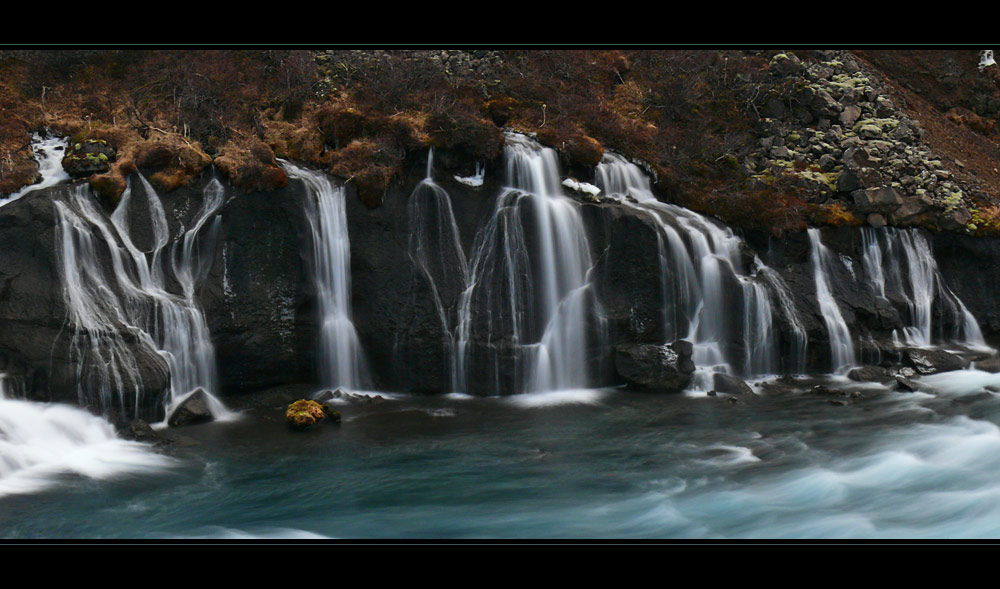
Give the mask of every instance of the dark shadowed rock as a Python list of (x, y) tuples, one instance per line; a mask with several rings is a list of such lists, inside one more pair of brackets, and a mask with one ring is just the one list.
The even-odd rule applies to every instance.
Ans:
[(970, 362), (960, 356), (939, 350), (931, 350), (916, 348), (907, 348), (903, 350), (903, 361), (910, 365), (920, 374), (932, 374), (965, 369), (969, 367)]
[(908, 392), (916, 392), (918, 388), (915, 383), (906, 377), (898, 373), (894, 378), (897, 384), (895, 390), (899, 391)]
[(713, 385), (715, 390), (719, 392), (737, 395), (753, 395), (754, 391), (746, 382), (741, 379), (721, 373), (715, 373), (713, 376)]
[(213, 417), (209, 407), (207, 395), (204, 389), (198, 388), (181, 402), (171, 414), (168, 419), (168, 425), (172, 427), (179, 427), (189, 425), (193, 425), (212, 421)]
[(863, 382), (875, 382), (884, 383), (892, 381), (894, 377), (891, 371), (885, 368), (874, 366), (865, 366), (853, 369), (848, 372), (847, 376), (852, 380)]
[(994, 356), (976, 362), (974, 367), (979, 370), (992, 373), (996, 373), (1000, 372), (1000, 356)]
[(619, 375), (630, 385), (639, 389), (675, 392), (682, 391), (690, 382), (695, 367), (691, 359), (691, 345), (687, 342), (676, 342), (670, 345), (642, 344), (628, 344), (620, 345), (615, 348), (615, 367)]

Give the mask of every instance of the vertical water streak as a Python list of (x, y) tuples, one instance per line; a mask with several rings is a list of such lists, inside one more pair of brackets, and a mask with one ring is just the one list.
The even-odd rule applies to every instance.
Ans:
[[(931, 346), (936, 341), (950, 341), (977, 347), (986, 346), (978, 323), (958, 297), (948, 287), (940, 273), (931, 247), (926, 237), (917, 229), (863, 228), (863, 267), (876, 295), (890, 302), (901, 302), (901, 315), (908, 324), (904, 327), (902, 336), (893, 336), (899, 343), (912, 346)], [(944, 320), (935, 331), (932, 319), (937, 315)], [(949, 333), (945, 333), (944, 322), (949, 322), (953, 327)]]
[[(86, 185), (74, 186), (66, 202), (56, 201), (60, 262), (69, 322), (74, 331), (71, 341), (71, 359), (78, 362), (78, 393), (83, 403), (95, 393), (99, 406), (110, 409), (116, 396), (117, 405), (124, 408), (134, 405), (137, 414), (143, 402), (141, 373), (136, 359), (121, 334), (130, 332), (131, 338), (166, 360), (170, 377), (169, 393), (164, 407), (168, 416), (177, 403), (199, 387), (207, 392), (211, 411), (216, 418), (228, 417), (227, 409), (211, 395), (216, 391), (215, 358), (206, 319), (194, 297), (194, 274), (191, 268), (192, 261), (183, 251), (174, 265), (182, 271), (177, 277), (186, 293), (182, 296), (167, 292), (161, 254), (169, 241), (169, 230), (162, 205), (156, 192), (140, 174), (153, 241), (149, 259), (132, 241), (131, 210), (137, 199), (130, 181), (114, 213), (109, 217), (102, 213)], [(213, 181), (206, 189), (201, 215), (184, 239), (191, 249), (205, 221), (221, 204), (221, 184)], [(111, 261), (111, 276), (106, 275), (98, 253), (107, 250)], [(86, 370), (87, 366), (97, 365), (104, 369)], [(124, 397), (130, 391), (132, 399)]]
[(830, 274), (831, 254), (821, 242), (819, 230), (815, 228), (809, 228), (808, 233), (811, 244), (811, 255), (814, 268), (814, 276), (820, 312), (827, 328), (831, 352), (832, 373), (842, 373), (854, 365), (855, 361), (854, 347), (851, 339), (851, 335), (838, 306), (832, 295), (828, 278)]
[(320, 333), (320, 376), (323, 386), (333, 388), (362, 389), (368, 386), (369, 380), (359, 338), (352, 321), (351, 302), (350, 247), (346, 214), (345, 192), (342, 186), (336, 185), (322, 172), (298, 167), (288, 162), (281, 161), (282, 166), (290, 177), (303, 182), (312, 198), (307, 200), (306, 207), (311, 236), (313, 273), (317, 293), (321, 324)]
[(469, 288), (469, 269), (461, 244), (449, 194), (433, 180), (433, 148), (428, 153), (427, 175), (415, 188), (409, 197), (408, 206), (410, 229), (408, 248), (409, 257), (416, 267), (427, 280), (445, 339), (444, 357), (452, 391), (463, 391), (460, 374), (459, 360), (462, 356), (458, 349), (455, 313), (447, 308), (440, 290), (463, 292)]
[(460, 301), (456, 385), (467, 388), (472, 360), (471, 342), (484, 342), (492, 361), (493, 391), (503, 389), (501, 374), (509, 364), (516, 391), (545, 391), (588, 387), (591, 369), (587, 360), (588, 326), (594, 304), (588, 273), (592, 265), (588, 243), (578, 205), (562, 193), (557, 153), (520, 135), (508, 134), (505, 149), (508, 187), (498, 196), (491, 218), (478, 233), (472, 255), (469, 284)]
[[(596, 172), (597, 183), (607, 196), (648, 215), (659, 228), (660, 256), (664, 295), (664, 323), (667, 342), (682, 338), (693, 341), (696, 367), (694, 388), (711, 388), (711, 372), (739, 373), (745, 376), (772, 374), (780, 370), (782, 361), (772, 315), (772, 293), (776, 293), (787, 320), (793, 327), (792, 348), (797, 351), (793, 370), (800, 370), (800, 362), (804, 360), (806, 339), (794, 305), (783, 281), (756, 257), (749, 272), (743, 268), (741, 249), (746, 246), (733, 232), (692, 211), (658, 201), (651, 190), (649, 178), (639, 167), (616, 154), (606, 153)], [(726, 301), (734, 294), (726, 289), (735, 280), (740, 284), (740, 308), (735, 308)], [(743, 358), (734, 357), (733, 347), (743, 349)]]

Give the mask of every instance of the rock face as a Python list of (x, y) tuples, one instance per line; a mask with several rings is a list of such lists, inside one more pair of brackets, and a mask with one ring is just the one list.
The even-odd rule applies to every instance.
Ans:
[(168, 417), (168, 425), (172, 427), (178, 427), (209, 422), (213, 420), (213, 416), (209, 407), (208, 400), (206, 393), (203, 389), (198, 388), (181, 402)]
[[(222, 397), (278, 385), (316, 382), (319, 317), (316, 288), (311, 277), (309, 232), (304, 203), (309, 196), (300, 181), (291, 181), (285, 189), (247, 194), (226, 185), (226, 200), (218, 212), (214, 243), (197, 246), (209, 256), (194, 293), (207, 318), (216, 355)], [(376, 389), (431, 393), (451, 391), (452, 357), (449, 352), (464, 286), (461, 279), (419, 272), (411, 256), (411, 192), (426, 173), (425, 162), (415, 160), (407, 176), (386, 192), (381, 208), (368, 209), (347, 183), (346, 210), (351, 248), (352, 316)], [(591, 326), (587, 352), (593, 372), (589, 381), (595, 386), (628, 383), (642, 389), (679, 390), (691, 382), (690, 345), (680, 342), (664, 347), (664, 299), (657, 228), (649, 217), (626, 205), (601, 200), (577, 203), (591, 245), (593, 294), (603, 319)], [(36, 191), (0, 209), (0, 370), (23, 380), (26, 394), (35, 399), (76, 401), (76, 365), (69, 361), (66, 310), (60, 278), (54, 201), (64, 198), (66, 186)], [(908, 325), (898, 302), (876, 296), (861, 268), (864, 240), (858, 227), (824, 228), (821, 239), (839, 262), (831, 265), (830, 288), (850, 330), (862, 343), (857, 346), (861, 359), (868, 364), (900, 360), (891, 344), (892, 332)], [(809, 240), (803, 232), (777, 240), (750, 231), (744, 256), (748, 268), (757, 257), (782, 278), (809, 343), (805, 364), (809, 371), (829, 370), (829, 343), (816, 294)], [(927, 235), (946, 283), (966, 304), (988, 335), (1000, 333), (1000, 279), (982, 268), (1000, 264), (1000, 241), (952, 234)], [(473, 187), (454, 180), (443, 164), (435, 179), (449, 192), (461, 247), (468, 256), (501, 188), (503, 172), (488, 167), (483, 186)], [(192, 222), (212, 173), (208, 170), (198, 182), (161, 195), (172, 237)], [(149, 399), (161, 399), (170, 383), (164, 360), (127, 334), (121, 334), (137, 359)], [(481, 394), (511, 393), (517, 375), (492, 372), (493, 362), (475, 362), (469, 392)], [(474, 358), (510, 358), (516, 348), (502, 338), (469, 341), (469, 353)], [(793, 326), (777, 306), (771, 310), (782, 356), (790, 356)], [(937, 371), (963, 366), (960, 360), (907, 351), (910, 362)], [(152, 228), (135, 221), (133, 239), (140, 248), (148, 248), (154, 239)], [(950, 332), (954, 319), (934, 310), (935, 329)], [(723, 285), (725, 293), (737, 292), (743, 286), (734, 280)], [(864, 154), (855, 151), (850, 159), (864, 162)], [(733, 358), (745, 351), (726, 350)]]
[(690, 342), (678, 341), (668, 345), (642, 344), (619, 345), (615, 349), (615, 366), (618, 373), (631, 386), (644, 390), (666, 392), (679, 392), (689, 384), (695, 367), (691, 360), (692, 348)]

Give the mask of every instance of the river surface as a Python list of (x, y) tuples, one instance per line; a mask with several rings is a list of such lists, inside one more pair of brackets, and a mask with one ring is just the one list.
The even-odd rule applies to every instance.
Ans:
[[(0, 484), (0, 538), (182, 539), (187, 538), (388, 538), (505, 539), (638, 538), (1000, 538), (1000, 395), (984, 388), (1000, 385), (1000, 375), (966, 371), (922, 378), (923, 393), (890, 392), (879, 386), (833, 381), (828, 386), (861, 393), (860, 399), (812, 393), (813, 381), (732, 403), (727, 396), (638, 394), (621, 390), (585, 390), (497, 397), (383, 395), (385, 401), (342, 404), (343, 422), (297, 433), (285, 426), (282, 404), (246, 409), (238, 420), (170, 430), (180, 439), (167, 457), (133, 441), (105, 440), (77, 456), (73, 447), (55, 451), (60, 456)], [(23, 410), (80, 412), (76, 408), (3, 400)]]

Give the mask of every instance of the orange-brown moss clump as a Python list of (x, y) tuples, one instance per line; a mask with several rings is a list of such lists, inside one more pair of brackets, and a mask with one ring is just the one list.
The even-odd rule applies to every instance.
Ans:
[(215, 164), (222, 173), (227, 176), (235, 186), (248, 191), (264, 191), (273, 190), (287, 186), (288, 182), (287, 174), (275, 162), (273, 150), (267, 145), (257, 140), (246, 140), (238, 143), (234, 142), (226, 144), (222, 149), (219, 156), (215, 160)]
[(463, 153), (474, 160), (482, 162), (494, 160), (502, 154), (504, 139), (502, 132), (491, 122), (462, 111), (446, 111), (432, 115), (428, 121), (428, 132), (432, 147)]
[(575, 129), (562, 129), (554, 127), (539, 128), (537, 135), (539, 142), (557, 150), (566, 164), (572, 167), (582, 167), (591, 168), (596, 166), (600, 163), (604, 153), (604, 148), (597, 140)]
[(332, 173), (345, 179), (347, 183), (354, 183), (358, 196), (369, 208), (376, 208), (381, 204), (386, 190), (398, 173), (402, 157), (382, 148), (371, 140), (354, 140), (346, 147), (339, 150), (333, 154), (333, 160), (330, 169)]
[(327, 144), (336, 148), (345, 146), (355, 139), (361, 136), (370, 119), (356, 109), (348, 106), (330, 104), (323, 107), (317, 115), (317, 123)]
[(308, 428), (321, 422), (326, 418), (327, 412), (322, 404), (315, 401), (301, 399), (289, 405), (286, 411), (286, 418), (289, 424), (295, 429), (301, 430)]
[(809, 205), (809, 211), (808, 218), (812, 225), (827, 225), (835, 227), (846, 226), (860, 226), (864, 223), (854, 213), (846, 209), (842, 203), (838, 202), (828, 205)]
[(514, 108), (519, 105), (516, 100), (510, 97), (500, 97), (495, 99), (487, 101), (484, 105), (484, 109), (486, 113), (497, 127), (504, 127), (514, 114)]

